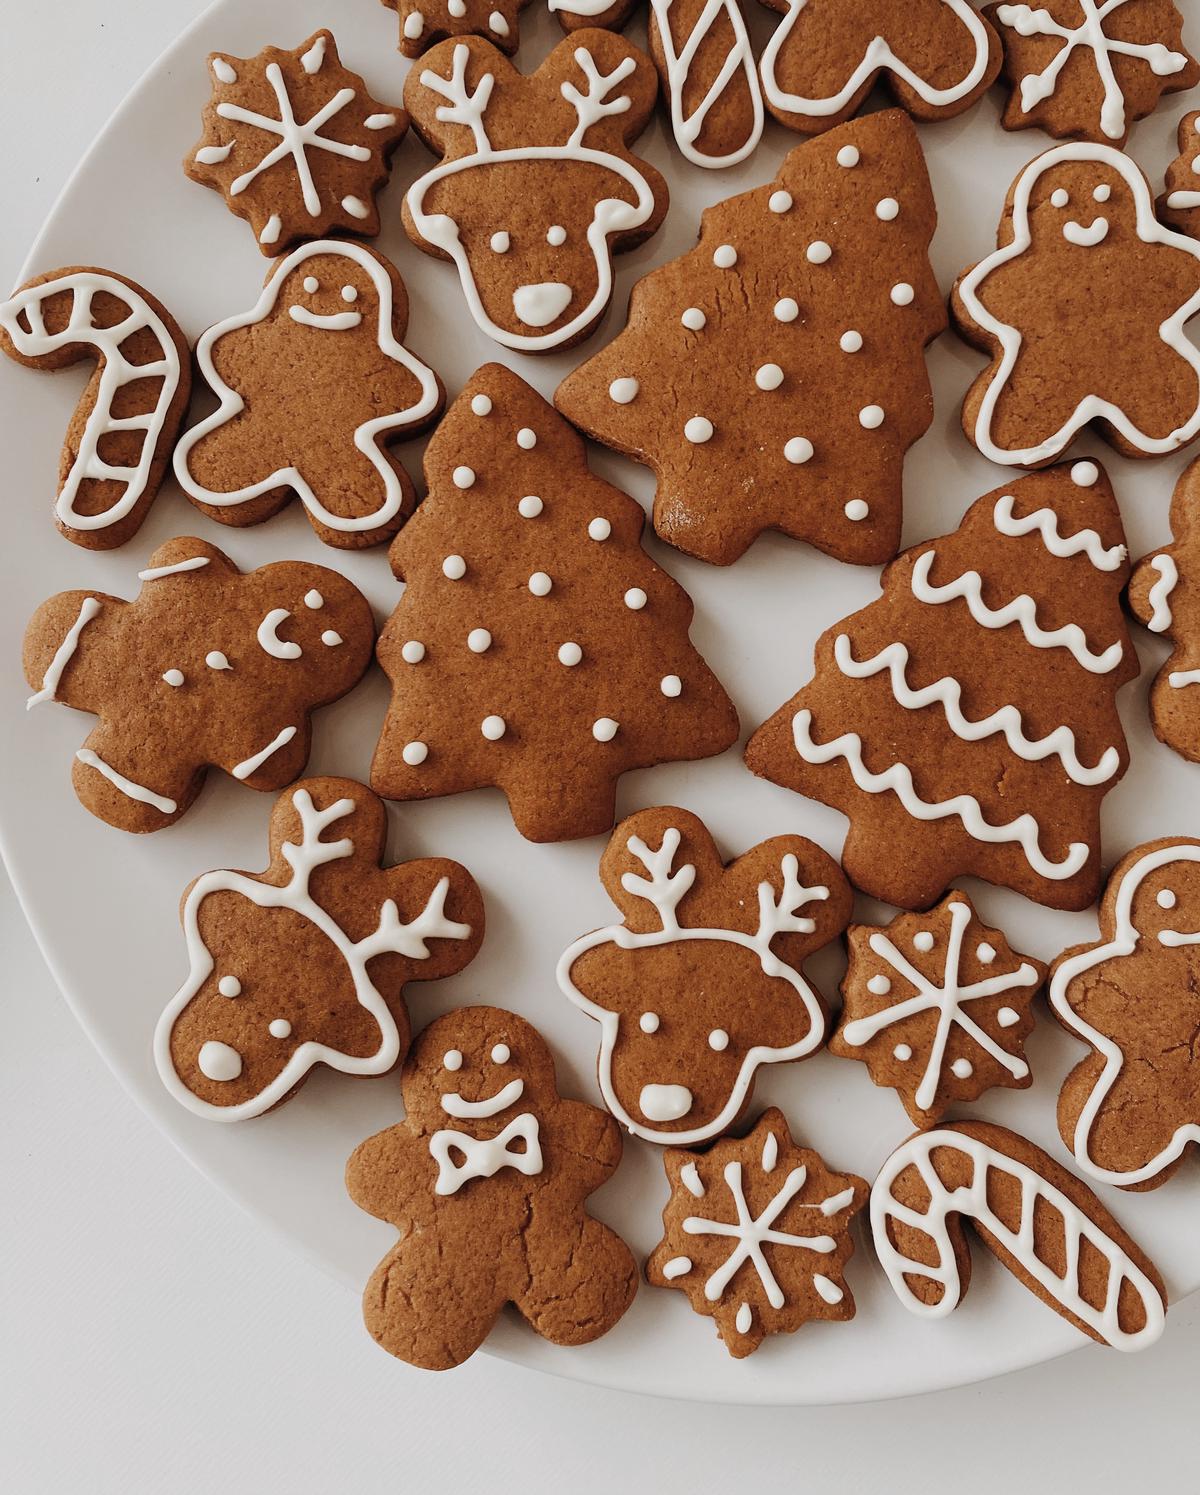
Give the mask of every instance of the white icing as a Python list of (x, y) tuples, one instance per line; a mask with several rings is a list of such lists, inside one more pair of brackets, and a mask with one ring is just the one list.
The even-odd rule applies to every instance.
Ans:
[(691, 1108), (693, 1100), (692, 1092), (686, 1087), (676, 1084), (648, 1084), (641, 1089), (638, 1102), (640, 1111), (649, 1121), (663, 1123), (678, 1120), (685, 1116)]
[(504, 718), (498, 715), (489, 715), (483, 719), (480, 730), (483, 737), (490, 741), (497, 741), (503, 738), (507, 729), (507, 725)]
[(172, 564), (143, 570), (138, 572), (138, 579), (142, 581), (149, 581), (202, 568), (209, 564), (209, 556), (197, 556)]
[(774, 315), (777, 320), (783, 323), (789, 323), (795, 320), (799, 314), (799, 306), (795, 299), (790, 297), (785, 297), (776, 302), (774, 309)]
[(1200, 668), (1191, 670), (1171, 672), (1168, 677), (1168, 682), (1171, 688), (1179, 689), (1196, 684), (1200, 684)]
[(92, 750), (85, 747), (77, 750), (75, 756), (78, 761), (98, 772), (128, 798), (153, 807), (165, 815), (173, 815), (178, 808), (175, 800), (162, 796), (126, 777), (101, 758)]
[(735, 1328), (740, 1334), (745, 1335), (749, 1333), (753, 1324), (753, 1313), (748, 1303), (743, 1302), (738, 1308), (735, 1318)]
[(223, 1083), (231, 1082), (240, 1077), (243, 1067), (242, 1059), (238, 1051), (226, 1043), (209, 1040), (202, 1045), (197, 1058), (197, 1065), (203, 1075), (214, 1082)]
[(731, 244), (722, 244), (715, 251), (713, 255), (713, 263), (716, 267), (726, 269), (732, 268), (736, 265), (738, 258), (736, 250)]
[(574, 667), (582, 661), (582, 649), (578, 644), (572, 641), (562, 643), (557, 654), (559, 662), (565, 666)]
[(210, 61), (213, 74), (218, 81), (225, 84), (231, 84), (237, 81), (238, 75), (231, 63), (223, 57), (212, 57)]
[(699, 1176), (695, 1162), (689, 1162), (680, 1170), (679, 1179), (694, 1197), (703, 1197), (705, 1193), (704, 1185)]
[(847, 502), (844, 508), (845, 517), (853, 522), (861, 522), (869, 516), (870, 509), (865, 500), (855, 499)]
[(1065, 222), (1062, 227), (1063, 237), (1070, 243), (1079, 247), (1094, 247), (1102, 243), (1107, 237), (1110, 226), (1107, 219), (1101, 216), (1097, 218), (1089, 225), (1085, 226), (1073, 220)]
[(615, 719), (608, 717), (600, 717), (592, 724), (592, 735), (597, 742), (607, 743), (613, 740), (619, 729), (619, 724)]
[(493, 10), (488, 16), (488, 26), (495, 34), (503, 38), (508, 38), (511, 29), (506, 19), (499, 11)]
[(323, 34), (317, 36), (312, 45), (300, 58), (301, 65), (306, 73), (312, 75), (320, 71), (325, 59), (327, 43), (327, 37)]
[(634, 587), (627, 590), (624, 595), (623, 600), (626, 607), (634, 611), (639, 611), (645, 608), (648, 600), (647, 595), (643, 589)]
[(76, 652), (82, 634), (86, 626), (101, 610), (101, 603), (94, 597), (83, 598), (78, 615), (61, 642), (45, 671), (41, 688), (27, 699), (26, 706), (27, 710), (42, 702), (54, 700), (64, 671)]
[(681, 314), (681, 324), (690, 331), (700, 331), (706, 326), (707, 318), (703, 310), (696, 307), (689, 307)]
[(1158, 579), (1149, 590), (1148, 599), (1152, 614), (1146, 626), (1152, 632), (1163, 633), (1171, 628), (1173, 620), (1170, 598), (1179, 578), (1178, 569), (1173, 557), (1167, 554), (1159, 554), (1152, 559), (1151, 566), (1158, 574)]
[(401, 650), (401, 654), (404, 661), (410, 664), (416, 664), (422, 662), (426, 652), (424, 644), (415, 640), (409, 640), (404, 643)]
[(877, 429), (884, 423), (885, 413), (882, 407), (872, 404), (861, 409), (859, 413), (859, 421), (864, 429), (872, 430)]
[(826, 264), (832, 256), (832, 248), (826, 241), (818, 240), (810, 244), (806, 251), (806, 257), (809, 262), (815, 264)]
[(402, 751), (402, 758), (406, 765), (416, 767), (425, 762), (428, 756), (428, 747), (423, 741), (415, 740), (406, 744)]
[(284, 1039), (290, 1037), (292, 1030), (292, 1024), (287, 1019), (274, 1019), (268, 1025), (268, 1031), (273, 1038)]
[(706, 444), (714, 434), (714, 425), (708, 418), (701, 416), (695, 416), (688, 419), (684, 427), (684, 436), (689, 443), (696, 444)]
[(536, 434), (531, 428), (525, 427), (518, 430), (516, 439), (518, 447), (524, 450), (530, 450), (536, 445), (537, 439)]
[(597, 542), (603, 542), (609, 539), (611, 535), (611, 522), (604, 517), (596, 517), (589, 522), (587, 531), (590, 538)]
[(516, 1078), (490, 1097), (476, 1102), (465, 1101), (457, 1092), (444, 1093), (440, 1098), (441, 1109), (448, 1115), (457, 1119), (488, 1119), (514, 1106), (524, 1093), (524, 1080)]
[(274, 608), (267, 613), (259, 625), (256, 635), (259, 646), (271, 657), (282, 660), (291, 660), (302, 657), (302, 648), (297, 642), (279, 639), (278, 628), (291, 618), (292, 614), (286, 608)]
[(915, 290), (909, 283), (901, 282), (893, 286), (890, 292), (890, 298), (895, 306), (904, 307), (911, 305), (915, 297)]
[(240, 979), (229, 975), (219, 978), (218, 985), (219, 994), (231, 999), (241, 995), (242, 987)]
[(660, 690), (663, 695), (669, 698), (678, 698), (682, 691), (682, 681), (678, 675), (671, 674), (663, 677), (660, 683)]
[(403, 34), (406, 39), (414, 41), (420, 38), (424, 29), (424, 17), (420, 11), (412, 11), (405, 19), (403, 25)]
[(542, 597), (547, 596), (551, 592), (553, 585), (551, 577), (543, 571), (537, 571), (532, 574), (528, 581), (528, 589), (533, 596)]
[[(665, 89), (674, 137), (682, 155), (694, 165), (718, 170), (742, 162), (754, 151), (761, 138), (764, 114), (762, 98), (753, 49), (738, 0), (706, 0), (678, 52), (671, 26), (672, 0), (651, 0), (652, 24), (659, 38), (666, 77)], [(710, 111), (736, 79), (748, 91), (751, 107), (751, 121), (745, 140), (733, 150), (718, 157), (707, 154), (696, 145)], [(732, 42), (701, 101), (690, 114), (685, 114), (684, 96), (693, 63), (715, 25), (732, 32)]]
[(450, 554), (443, 559), (442, 570), (445, 577), (450, 580), (460, 580), (466, 575), (466, 563), (463, 557), (457, 554)]
[(526, 495), (518, 502), (518, 511), (521, 517), (529, 519), (538, 517), (543, 511), (544, 506), (541, 498), (535, 495)]
[(831, 1305), (841, 1302), (844, 1297), (844, 1290), (824, 1274), (816, 1273), (813, 1277), (813, 1286), (824, 1301)]
[(651, 1034), (659, 1030), (660, 1022), (660, 1018), (656, 1013), (650, 1012), (644, 1012), (639, 1019), (639, 1026), (642, 1032), (647, 1034)]
[(996, 501), (992, 521), (999, 532), (1010, 537), (1021, 537), (1036, 532), (1048, 552), (1057, 558), (1068, 559), (1084, 552), (1095, 569), (1109, 573), (1120, 569), (1127, 556), (1125, 545), (1106, 547), (1096, 530), (1086, 528), (1066, 537), (1060, 534), (1058, 516), (1052, 508), (1041, 508), (1021, 518), (1014, 516), (1014, 497), (1005, 495)]
[(389, 129), (397, 123), (397, 117), (394, 113), (381, 112), (368, 115), (363, 122), (365, 129), (374, 130)]
[(639, 381), (631, 377), (624, 377), (613, 380), (609, 387), (610, 398), (616, 403), (624, 405), (632, 402), (636, 397), (639, 391)]
[(185, 681), (185, 677), (182, 671), (173, 668), (167, 670), (162, 676), (163, 681), (169, 685), (176, 688), (182, 686)]
[(232, 666), (227, 657), (222, 651), (214, 650), (205, 655), (205, 662), (208, 667), (216, 671), (231, 670)]
[(490, 1050), (490, 1055), (492, 1062), (498, 1065), (506, 1064), (511, 1059), (511, 1051), (508, 1045), (503, 1043), (498, 1043)]
[(773, 1171), (778, 1159), (778, 1141), (773, 1131), (768, 1133), (763, 1149), (761, 1160), (761, 1165), (764, 1172), (769, 1173)]
[[(438, 1166), (438, 1175), (433, 1192), (443, 1196), (455, 1194), (464, 1183), (477, 1178), (490, 1178), (503, 1168), (512, 1168), (526, 1176), (538, 1176), (543, 1168), (538, 1119), (530, 1113), (523, 1113), (516, 1117), (494, 1138), (480, 1140), (460, 1131), (449, 1129), (440, 1130), (432, 1134), (429, 1143), (431, 1155)], [(463, 1155), (462, 1163), (455, 1162), (455, 1154)]]
[(677, 1256), (667, 1261), (662, 1268), (662, 1275), (668, 1281), (673, 1280), (690, 1272), (694, 1268), (691, 1259), (685, 1256)]
[(456, 1049), (451, 1049), (446, 1052), (443, 1058), (443, 1067), (447, 1070), (453, 1072), (457, 1071), (462, 1068), (463, 1058), (462, 1052)]
[(729, 1034), (723, 1029), (718, 1028), (711, 1031), (708, 1036), (708, 1046), (715, 1052), (722, 1052), (729, 1046)]
[(774, 391), (782, 385), (784, 378), (784, 373), (781, 367), (775, 363), (767, 363), (760, 366), (755, 372), (755, 383), (758, 389), (767, 392)]
[(895, 198), (885, 197), (876, 204), (875, 213), (877, 218), (882, 221), (889, 222), (895, 220), (899, 213), (899, 204)]
[(784, 448), (785, 459), (790, 463), (796, 465), (802, 465), (811, 459), (814, 454), (814, 448), (812, 442), (803, 437), (793, 437), (788, 440)]
[(243, 781), (253, 775), (273, 754), (293, 740), (298, 730), (294, 724), (284, 727), (265, 747), (233, 767), (230, 771), (233, 777)]
[(479, 417), (484, 417), (491, 413), (493, 407), (492, 400), (485, 394), (480, 393), (473, 396), (471, 402), (471, 411)]
[(311, 589), (304, 595), (303, 602), (305, 607), (311, 610), (318, 610), (322, 608), (324, 604), (324, 599), (321, 593), (315, 589)]
[(475, 628), (468, 633), (467, 644), (470, 651), (477, 654), (485, 653), (491, 646), (493, 640), (490, 631), (484, 628)]
[(194, 159), (198, 164), (207, 165), (213, 165), (223, 163), (233, 151), (235, 142), (231, 142), (221, 145), (205, 146), (198, 149), (195, 153)]

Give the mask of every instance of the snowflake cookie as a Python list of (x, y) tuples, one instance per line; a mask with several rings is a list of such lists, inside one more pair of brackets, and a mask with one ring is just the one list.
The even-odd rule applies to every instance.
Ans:
[(962, 1219), (970, 1219), (981, 1241), (1003, 1266), (1044, 1303), (1092, 1339), (1126, 1352), (1146, 1348), (1161, 1336), (1167, 1307), (1166, 1289), (1155, 1266), (1086, 1185), (1032, 1142), (1002, 1127), (982, 1122), (959, 1122), (916, 1134), (890, 1154), (871, 1189), (870, 1220), (876, 1253), (896, 1295), (910, 1312), (927, 1319), (942, 1319), (958, 1306), (970, 1286), (971, 1258)]
[(27, 704), (55, 701), (101, 718), (74, 756), (73, 783), (83, 806), (113, 826), (133, 832), (158, 831), (182, 816), (200, 792), (208, 765), (220, 767), (253, 789), (275, 791), (299, 777), (309, 756), (311, 710), (341, 698), (360, 680), (370, 661), (375, 628), (369, 604), (356, 587), (336, 572), (308, 563), (279, 562), (243, 575), (224, 553), (205, 541), (184, 537), (160, 545), (139, 577), (144, 586), (135, 602), (93, 591), (62, 592), (41, 605), (25, 631), (25, 675), (35, 692)]
[(404, 982), (442, 979), (463, 969), (477, 953), (485, 929), (481, 895), (469, 873), (456, 862), (428, 858), (382, 868), (387, 826), (384, 806), (370, 790), (353, 781), (324, 777), (305, 780), (279, 797), (270, 820), (271, 862), (264, 872), (212, 871), (195, 880), (184, 895), (181, 912), (190, 964), (189, 977), (162, 1014), (155, 1036), (155, 1059), (162, 1081), (177, 1100), (207, 1120), (236, 1121), (258, 1116), (289, 1098), (319, 1062), (348, 1075), (379, 1075), (393, 1068), (407, 1052), (411, 1030), (403, 994)]
[(1032, 1080), (1023, 1045), (1034, 1025), (1032, 1003), (1045, 978), (1046, 966), (1012, 951), (1001, 931), (982, 925), (967, 895), (955, 890), (929, 913), (899, 915), (886, 929), (854, 924), (847, 932), (851, 963), (842, 985), (844, 1008), (829, 1051), (867, 1063), (873, 1082), (896, 1089), (912, 1121), (923, 1128), (938, 1122), (955, 1105), (972, 1102), (993, 1086), (1027, 1088)]
[(399, 24), (398, 50), (406, 57), (417, 58), (445, 38), (472, 35), (484, 37), (507, 55), (515, 54), (519, 41), (519, 14), (530, 0), (380, 0), (383, 5), (397, 13)]
[(877, 565), (893, 556), (900, 541), (903, 460), (908, 448), (927, 430), (934, 413), (924, 350), (945, 326), (945, 310), (927, 255), (937, 216), (916, 131), (907, 117), (895, 110), (877, 113), (794, 149), (771, 183), (705, 210), (698, 247), (643, 278), (633, 289), (627, 327), (562, 382), (555, 396), (559, 409), (588, 435), (653, 468), (657, 481), (653, 523), (660, 538), (690, 554), (722, 566), (738, 559), (762, 530), (778, 529), (844, 561)]
[(1054, 137), (1124, 144), (1131, 124), (1154, 111), (1162, 95), (1190, 88), (1200, 80), (1200, 66), (1181, 45), (1182, 18), (1173, 0), (1046, 0), (1040, 4), (990, 4), (983, 12), (998, 28), (1004, 49), (1003, 75), (1013, 89), (1001, 123), (1009, 130), (1038, 126)]
[(802, 973), (804, 961), (843, 932), (851, 914), (852, 893), (835, 861), (810, 841), (785, 835), (761, 843), (726, 866), (703, 822), (686, 811), (670, 807), (640, 811), (617, 827), (601, 862), (601, 881), (624, 920), (581, 937), (559, 961), (558, 978), (563, 994), (601, 1025), (598, 1080), (607, 1107), (629, 1131), (650, 1141), (690, 1146), (709, 1141), (734, 1125), (750, 1103), (758, 1067), (805, 1058), (820, 1049), (826, 1038), (826, 1004)]
[(223, 193), (230, 211), (250, 223), (263, 254), (273, 256), (304, 240), (336, 232), (372, 237), (381, 230), (375, 195), (389, 175), (389, 159), (409, 127), (404, 110), (378, 103), (368, 94), (363, 78), (342, 66), (332, 33), (321, 29), (291, 52), (271, 47), (249, 59), (214, 52), (208, 59), (213, 95), (202, 111), (204, 134), (183, 163), (186, 174), (193, 180)]
[(390, 560), (406, 591), (379, 639), (378, 659), (392, 682), (393, 697), (372, 766), (372, 785), (389, 799), (428, 798), (495, 784), (504, 791), (519, 832), (537, 842), (603, 833), (614, 824), (616, 781), (629, 769), (710, 756), (728, 749), (739, 733), (733, 705), (688, 638), (692, 601), (640, 547), (645, 518), (640, 505), (590, 472), (582, 439), (531, 387), (502, 365), (486, 365), (471, 378), (429, 443), (425, 461), (429, 493), (392, 547)]
[(409, 310), (404, 284), (391, 263), (367, 246), (340, 239), (306, 243), (274, 263), (256, 305), (207, 329), (195, 348), (198, 370), (219, 401), (217, 409), (186, 432), (175, 450), (174, 474), (190, 500), (212, 519), (238, 527), (267, 521), (297, 496), (318, 536), (328, 545), (351, 550), (381, 543), (397, 531), (415, 506), (414, 486), (389, 445), (429, 428), (443, 408), (444, 392), (438, 376), (402, 344)]
[(1133, 1189), (1156, 1189), (1177, 1171), (1189, 1146), (1200, 1142), (1200, 1061), (1195, 1044), (1200, 1025), (1200, 840), (1168, 837), (1139, 846), (1113, 869), (1099, 912), (1101, 941), (1068, 949), (1052, 968), (1049, 992), (1052, 1011), (1067, 1030), (1091, 1046), (1092, 1052), (1067, 1076), (1058, 1100), (1059, 1132), (1081, 1169), (1100, 1181)]
[(53, 372), (90, 358), (96, 366), (68, 426), (60, 460), (59, 490), (53, 513), (60, 533), (83, 547), (99, 551), (122, 545), (136, 533), (148, 513), (169, 464), (171, 451), (187, 409), (191, 386), (190, 348), (184, 333), (162, 304), (137, 283), (109, 270), (75, 266), (43, 273), (18, 288), (0, 307), (0, 350), (24, 366)]
[(363, 1309), (367, 1328), (384, 1350), (412, 1364), (441, 1371), (463, 1363), (483, 1342), (506, 1304), (512, 1303), (536, 1334), (557, 1345), (582, 1345), (599, 1338), (619, 1320), (636, 1294), (638, 1269), (628, 1248), (616, 1233), (586, 1213), (585, 1199), (613, 1175), (623, 1149), (618, 1127), (601, 1109), (559, 1096), (550, 1048), (528, 1021), (495, 1007), (462, 1007), (435, 1021), (418, 1036), (401, 1073), (406, 1119), (361, 1143), (347, 1163), (346, 1186), (356, 1205), (399, 1229), (402, 1238), (377, 1267), (364, 1290)]
[(1200, 352), (1186, 334), (1186, 324), (1200, 309), (1200, 242), (1161, 226), (1146, 179), (1132, 159), (1108, 145), (1074, 143), (1055, 147), (1028, 164), (1014, 183), (1000, 223), (997, 251), (963, 274), (953, 291), (952, 310), (962, 338), (990, 354), (990, 364), (969, 389), (962, 408), (963, 431), (985, 457), (1001, 465), (1040, 467), (1058, 459), (1089, 424), (1125, 457), (1146, 458), (1174, 452), (1200, 435)]
[(868, 1186), (861, 1177), (832, 1173), (817, 1153), (794, 1144), (784, 1114), (771, 1107), (745, 1138), (723, 1138), (704, 1154), (671, 1149), (663, 1157), (672, 1192), (663, 1212), (664, 1235), (646, 1263), (646, 1278), (652, 1285), (685, 1291), (694, 1311), (712, 1318), (730, 1354), (740, 1359), (754, 1352), (768, 1334), (791, 1333), (813, 1319), (844, 1322), (854, 1317), (856, 1306), (843, 1274), (854, 1249), (849, 1224), (867, 1201)]

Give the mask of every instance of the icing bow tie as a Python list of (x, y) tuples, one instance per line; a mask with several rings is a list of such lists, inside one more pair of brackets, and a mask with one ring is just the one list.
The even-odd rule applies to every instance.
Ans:
[[(538, 1120), (532, 1113), (522, 1113), (516, 1117), (494, 1138), (481, 1140), (457, 1130), (445, 1129), (435, 1132), (430, 1139), (430, 1152), (439, 1169), (434, 1191), (440, 1195), (455, 1194), (464, 1183), (474, 1178), (491, 1177), (502, 1168), (512, 1167), (528, 1177), (540, 1174), (542, 1167)], [(452, 1150), (464, 1156), (461, 1164), (455, 1163), (451, 1156)], [(524, 1150), (515, 1150), (514, 1143), (524, 1141)]]

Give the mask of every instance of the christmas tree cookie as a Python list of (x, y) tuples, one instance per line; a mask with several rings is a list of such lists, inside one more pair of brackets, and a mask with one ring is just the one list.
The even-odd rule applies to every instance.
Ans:
[(616, 781), (627, 769), (721, 753), (737, 738), (737, 718), (731, 702), (687, 637), (694, 607), (685, 592), (640, 548), (645, 516), (635, 501), (590, 473), (580, 437), (519, 377), (497, 364), (476, 372), (437, 430), (425, 454), (429, 494), (390, 551), (391, 566), (407, 587), (379, 642), (378, 655), (394, 693), (372, 769), (373, 787), (391, 799), (427, 798), (493, 784), (504, 790), (519, 831), (536, 842), (594, 835), (613, 825)]
[(779, 529), (841, 560), (876, 565), (893, 556), (900, 541), (903, 454), (929, 428), (933, 406), (923, 350), (945, 325), (944, 307), (927, 256), (937, 218), (916, 130), (899, 111), (886, 111), (847, 125), (790, 152), (772, 183), (706, 210), (697, 248), (645, 277), (633, 288), (627, 328), (559, 385), (558, 408), (591, 436), (653, 468), (658, 481), (653, 521), (660, 538), (701, 559), (729, 565), (766, 529)]
[(1179, 123), (1177, 135), (1178, 155), (1168, 168), (1165, 177), (1165, 191), (1157, 200), (1158, 215), (1162, 221), (1183, 234), (1196, 238), (1200, 229), (1200, 111), (1193, 111), (1184, 116)]
[(1119, 602), (1130, 571), (1119, 513), (1107, 477), (1094, 463), (1075, 463), (1026, 478), (977, 500), (954, 533), (905, 551), (882, 575), (883, 597), (828, 630), (816, 644), (816, 677), (752, 736), (745, 756), (754, 772), (842, 810), (851, 820), (842, 865), (862, 891), (908, 909), (928, 909), (955, 878), (968, 873), (1010, 887), (1050, 907), (1079, 910), (1095, 901), (1100, 885), (1099, 813), (1103, 797), (1123, 776), (1129, 760), (1115, 696), (1139, 671)]
[(519, 13), (530, 0), (380, 0), (386, 7), (395, 11), (399, 21), (399, 50), (405, 57), (416, 58), (447, 37), (474, 35), (485, 37), (506, 55), (515, 54), (519, 41)]

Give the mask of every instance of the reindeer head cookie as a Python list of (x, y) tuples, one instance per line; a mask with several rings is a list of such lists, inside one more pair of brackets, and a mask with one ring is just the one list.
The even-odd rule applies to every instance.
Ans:
[(382, 802), (362, 784), (335, 778), (311, 778), (284, 793), (276, 804), (270, 827), (271, 862), (263, 874), (214, 870), (197, 879), (185, 893), (181, 911), (191, 965), (187, 980), (162, 1014), (155, 1037), (155, 1059), (164, 1083), (177, 1100), (207, 1119), (234, 1121), (262, 1114), (290, 1096), (317, 1062), (352, 1075), (378, 1075), (392, 1068), (406, 1053), (411, 1029), (402, 993), (406, 980), (436, 980), (460, 971), (475, 956), (483, 937), (484, 917), (480, 892), (467, 871), (455, 862), (429, 858), (381, 869), (387, 822)]
[(40, 607), (25, 632), (25, 676), (35, 691), (28, 705), (54, 700), (101, 717), (75, 756), (73, 779), (78, 798), (95, 815), (120, 829), (149, 833), (171, 824), (187, 810), (202, 787), (206, 766), (218, 766), (256, 790), (277, 790), (299, 776), (309, 756), (311, 711), (344, 695), (360, 680), (370, 660), (375, 628), (368, 602), (344, 577), (323, 567), (299, 562), (274, 563), (244, 576), (221, 550), (197, 538), (178, 538), (158, 547), (139, 576), (144, 585), (135, 602), (88, 591), (61, 592)]
[(407, 1119), (360, 1144), (348, 1162), (346, 1180), (350, 1196), (362, 1209), (398, 1227), (403, 1237), (373, 1273), (364, 1296), (364, 1317), (372, 1336), (392, 1355), (429, 1369), (446, 1369), (461, 1363), (483, 1342), (504, 1305), (512, 1302), (537, 1333), (555, 1344), (578, 1345), (597, 1339), (617, 1322), (635, 1295), (638, 1272), (629, 1250), (614, 1232), (585, 1213), (584, 1200), (613, 1174), (621, 1157), (620, 1132), (604, 1111), (559, 1097), (551, 1052), (533, 1026), (511, 1012), (480, 1006), (457, 1009), (421, 1032), (404, 1066), (402, 1082)]
[(712, 837), (698, 818), (677, 808), (660, 808), (637, 813), (618, 826), (601, 863), (601, 880), (624, 920), (576, 940), (559, 961), (558, 981), (566, 996), (602, 1026), (598, 1071), (604, 1101), (623, 1126), (646, 1140), (688, 1146), (708, 1141), (730, 1128), (749, 1103), (758, 1066), (805, 1058), (821, 1047), (826, 1037), (826, 1005), (802, 974), (802, 961), (840, 934), (850, 918), (852, 894), (836, 862), (811, 842), (796, 836), (773, 837), (724, 867)]
[(627, 149), (649, 121), (658, 86), (651, 60), (619, 36), (591, 29), (564, 40), (531, 76), (521, 75), (495, 47), (479, 38), (443, 42), (409, 73), (404, 96), (416, 130), (444, 159), (408, 189), (403, 218), (411, 239), (429, 254), (454, 261), (471, 314), (484, 331), (508, 348), (534, 354), (568, 346), (588, 335), (607, 308), (613, 289), (612, 254), (635, 246), (655, 232), (667, 209), (668, 191), (661, 176)]

